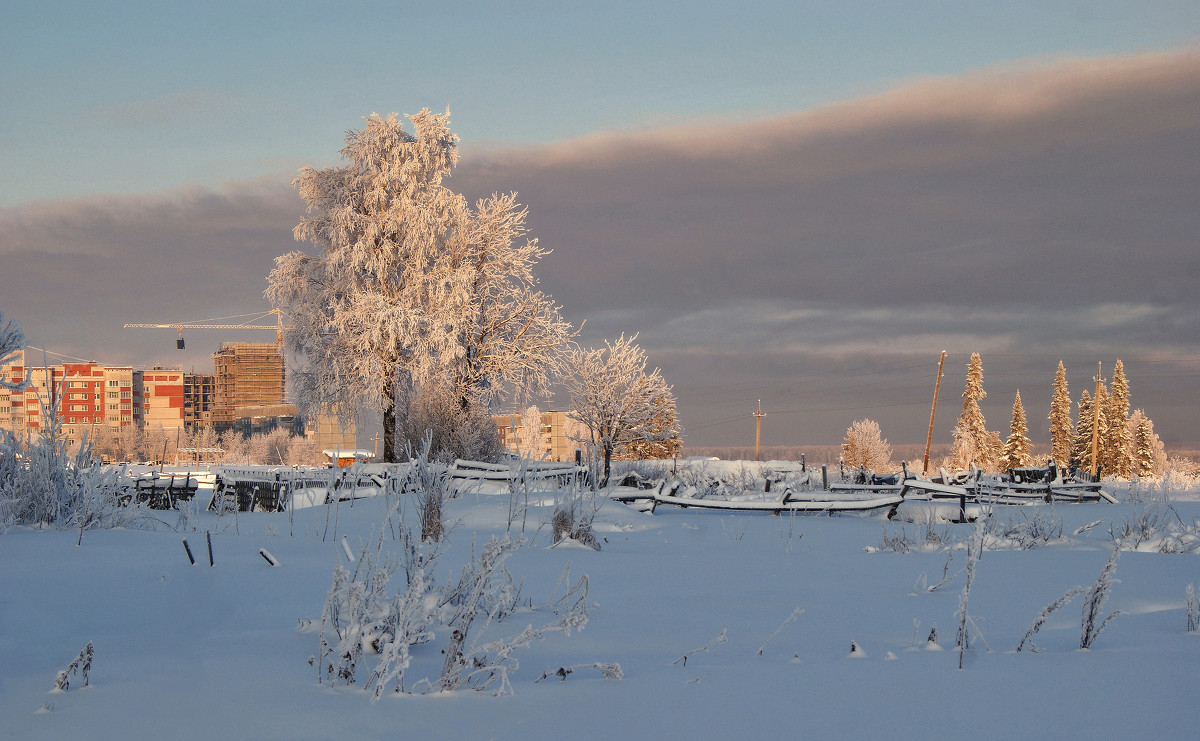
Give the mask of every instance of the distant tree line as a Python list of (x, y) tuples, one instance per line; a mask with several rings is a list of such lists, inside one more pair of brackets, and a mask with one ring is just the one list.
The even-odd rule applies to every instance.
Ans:
[[(199, 428), (193, 431), (167, 430), (158, 424), (141, 429), (132, 426), (120, 428), (99, 425), (89, 440), (92, 458), (115, 462), (133, 462), (170, 463), (198, 459), (205, 462), (264, 465), (319, 465), (327, 461), (313, 438), (293, 434), (282, 428), (248, 437), (231, 430), (219, 435), (211, 427)], [(199, 449), (218, 450), (222, 452), (197, 454), (186, 451)]]

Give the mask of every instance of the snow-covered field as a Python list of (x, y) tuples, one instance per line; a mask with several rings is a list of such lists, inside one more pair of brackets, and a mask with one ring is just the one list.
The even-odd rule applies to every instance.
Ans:
[[(382, 497), (276, 514), (163, 516), (157, 529), (93, 531), (62, 531), (15, 528), (0, 536), (0, 738), (11, 739), (705, 738), (1098, 738), (1188, 738), (1199, 727), (1195, 708), (1200, 696), (1200, 633), (1186, 631), (1185, 589), (1200, 582), (1195, 532), (1200, 513), (1197, 489), (1116, 486), (1123, 503), (999, 509), (992, 522), (1049, 524), (1052, 539), (1033, 549), (988, 549), (978, 562), (968, 604), (976, 641), (961, 670), (954, 641), (967, 552), (925, 541), (966, 541), (973, 525), (908, 525), (864, 518), (716, 514), (662, 507), (653, 516), (606, 502), (595, 519), (600, 552), (570, 543), (550, 548), (549, 508), (535, 496), (523, 524), (527, 541), (506, 563), (522, 590), (522, 609), (486, 630), (494, 638), (552, 621), (567, 567), (571, 584), (587, 574), (589, 621), (583, 631), (549, 636), (518, 652), (511, 693), (386, 694), (376, 703), (362, 687), (322, 684), (308, 658), (318, 653), (318, 633), (300, 620), (319, 621), (345, 536), (355, 555), (383, 520), (388, 504)], [(1121, 610), (1088, 651), (1080, 651), (1081, 597), (1053, 614), (1034, 638), (1038, 652), (1014, 650), (1041, 610), (1071, 587), (1092, 585), (1113, 549), (1113, 534), (1150, 519), (1159, 525), (1136, 549), (1121, 553), (1106, 611)], [(444, 583), (491, 537), (523, 529), (519, 514), (509, 528), (510, 497), (470, 493), (447, 504), (448, 546), (432, 575)], [(439, 674), (448, 631), (438, 630), (435, 640), (415, 648), (405, 685)], [(87, 687), (75, 676), (67, 692), (51, 692), (56, 676), (90, 640), (96, 649)], [(590, 668), (538, 682), (544, 671), (598, 662), (620, 664), (623, 679), (606, 679)], [(881, 547), (904, 532), (911, 548), (903, 554)], [(383, 550), (399, 557), (401, 546), (389, 532)], [(209, 568), (205, 532), (211, 531), (215, 565)], [(181, 542), (186, 537), (198, 562), (190, 566)], [(942, 578), (950, 552), (949, 584), (929, 592)], [(271, 567), (258, 550), (267, 549), (280, 565)], [(939, 647), (926, 645), (935, 626)], [(401, 570), (391, 591), (404, 589)], [(1164, 544), (1185, 553), (1158, 553)]]

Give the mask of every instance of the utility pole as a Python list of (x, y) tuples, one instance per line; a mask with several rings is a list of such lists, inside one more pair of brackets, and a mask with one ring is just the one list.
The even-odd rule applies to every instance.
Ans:
[(1096, 385), (1095, 395), (1093, 399), (1093, 413), (1091, 443), (1092, 475), (1098, 475), (1099, 471), (1098, 452), (1098, 424), (1101, 411), (1100, 404), (1100, 393), (1101, 385), (1103, 380), (1101, 376), (1102, 363), (1098, 363), (1098, 370), (1095, 377)]
[(929, 461), (929, 457), (934, 426), (934, 422), (940, 389), (940, 384), (943, 374), (943, 366), (947, 351), (943, 350), (939, 360), (938, 373), (935, 385), (935, 391), (932, 404), (930, 421), (924, 455), (922, 473), (923, 477), (928, 475)]
[(757, 409), (753, 416), (756, 418), (755, 461), (760, 460), (760, 444), (761, 422), (761, 418), (765, 416), (761, 409), (761, 400), (758, 400), (758, 404)]

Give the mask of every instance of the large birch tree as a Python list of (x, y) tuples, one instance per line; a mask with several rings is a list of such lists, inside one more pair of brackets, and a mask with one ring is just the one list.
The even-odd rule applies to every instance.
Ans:
[(384, 416), (384, 460), (396, 461), (397, 404), (406, 405), (425, 391), (451, 395), (463, 419), (482, 420), (486, 415), (471, 412), (508, 393), (522, 394), (547, 387), (572, 331), (549, 295), (538, 290), (533, 268), (547, 252), (526, 235), (526, 210), (518, 205), (514, 194), (490, 196), (473, 206), (443, 183), (458, 162), (457, 137), (449, 130), (449, 113), (437, 115), (426, 109), (409, 117), (415, 132), (408, 134), (396, 115), (367, 117), (365, 128), (347, 133), (342, 166), (322, 169), (304, 168), (293, 182), (308, 209), (293, 233), (297, 240), (310, 242), (319, 253), (294, 252), (278, 257), (265, 295), (292, 317), (283, 339), (299, 362), (292, 379), (297, 404), (304, 410), (333, 409), (345, 418), (369, 408)]

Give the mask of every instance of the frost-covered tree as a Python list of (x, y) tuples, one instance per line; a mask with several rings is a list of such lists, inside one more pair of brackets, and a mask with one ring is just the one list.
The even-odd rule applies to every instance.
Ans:
[(498, 431), (490, 413), (482, 406), (475, 404), (464, 405), (448, 384), (434, 381), (427, 383), (417, 392), (409, 396), (396, 410), (394, 427), (398, 442), (406, 451), (413, 452), (424, 449), (426, 437), (430, 443), (428, 455), (431, 460), (449, 463), (459, 458), (480, 461), (492, 461), (502, 452)]
[(322, 447), (318, 445), (315, 437), (296, 435), (289, 438), (286, 454), (286, 463), (294, 465), (319, 465), (325, 462), (325, 457), (322, 452)]
[(982, 362), (979, 353), (973, 353), (970, 358), (965, 389), (962, 395), (964, 399), (963, 409), (955, 429), (955, 440), (953, 450), (953, 465), (957, 468), (965, 468), (973, 464), (985, 470), (992, 469), (1001, 451), (998, 434), (990, 433), (986, 428), (986, 421), (979, 405), (980, 401), (987, 396), (983, 386)]
[(1154, 430), (1153, 422), (1146, 416), (1143, 410), (1137, 409), (1131, 415), (1128, 425), (1130, 429), (1133, 448), (1131, 470), (1132, 475), (1143, 476), (1160, 475), (1167, 466), (1167, 457), (1165, 447)]
[(490, 196), (471, 207), (464, 198), (442, 184), (458, 160), (457, 137), (449, 130), (449, 114), (435, 115), (426, 110), (410, 117), (415, 133), (406, 133), (396, 115), (368, 117), (364, 129), (348, 133), (341, 167), (303, 169), (293, 184), (309, 207), (294, 236), (317, 246), (319, 255), (294, 252), (278, 257), (265, 295), (292, 317), (284, 341), (300, 362), (292, 381), (297, 401), (305, 411), (335, 408), (348, 417), (367, 407), (383, 414), (385, 432), (384, 459), (396, 460), (397, 411), (431, 387), (451, 395), (468, 421), (482, 416), (470, 409), (485, 406), (507, 391), (526, 392), (547, 386), (572, 331), (551, 298), (537, 289), (534, 267), (547, 252), (525, 234), (526, 210), (517, 205), (514, 194)]
[(637, 335), (627, 338), (623, 335), (603, 349), (577, 349), (572, 352), (564, 385), (573, 405), (567, 416), (576, 420), (586, 429), (583, 435), (572, 438), (589, 445), (593, 452), (603, 456), (603, 470), (600, 485), (607, 486), (613, 455), (636, 441), (665, 440), (679, 433), (677, 421), (664, 427), (662, 419), (675, 420), (675, 400), (671, 389), (657, 368), (646, 374), (646, 354), (634, 341)]
[(1064, 364), (1059, 361), (1054, 384), (1054, 389), (1049, 417), (1050, 425), (1051, 455), (1058, 463), (1064, 465), (1070, 463), (1073, 434), (1072, 405)]
[(1118, 359), (1114, 367), (1111, 391), (1108, 397), (1104, 415), (1106, 426), (1106, 433), (1101, 440), (1102, 453), (1100, 459), (1105, 470), (1118, 476), (1126, 477), (1130, 475), (1132, 460), (1132, 438), (1129, 427), (1130, 394), (1128, 381), (1125, 375), (1122, 361)]
[(537, 405), (530, 405), (524, 411), (521, 416), (516, 438), (521, 455), (540, 460), (546, 452), (546, 447), (543, 434), (541, 413)]
[(652, 435), (641, 436), (631, 441), (616, 454), (619, 458), (629, 460), (668, 459), (678, 454), (682, 447), (682, 440), (679, 433), (680, 429), (676, 413), (674, 397), (657, 399), (654, 403), (656, 408), (650, 428)]
[[(5, 323), (3, 313), (0, 311), (0, 367), (9, 363), (26, 344), (20, 325), (11, 320)], [(29, 383), (27, 378), (15, 383), (0, 374), (0, 386), (11, 391), (23, 391)]]
[(1010, 469), (1029, 465), (1032, 459), (1032, 444), (1028, 436), (1028, 426), (1020, 395), (1018, 389), (1014, 401), (1010, 429), (1010, 433), (1004, 446), (1003, 467)]
[(854, 421), (846, 431), (842, 447), (842, 457), (844, 465), (851, 467), (864, 467), (872, 471), (881, 472), (888, 470), (891, 466), (892, 449), (887, 440), (881, 437), (881, 430), (877, 422), (869, 419)]
[[(1106, 431), (1105, 408), (1108, 395), (1104, 385), (1100, 383), (1097, 398), (1093, 399), (1087, 389), (1083, 390), (1078, 406), (1078, 418), (1072, 452), (1074, 464), (1078, 469), (1090, 471), (1093, 467), (1092, 447), (1094, 430), (1098, 441), (1104, 438)], [(1097, 461), (1099, 458), (1099, 446), (1097, 442)]]
[(223, 451), (222, 462), (228, 464), (246, 464), (248, 459), (248, 441), (239, 433), (232, 430), (227, 430), (219, 435), (219, 446)]

